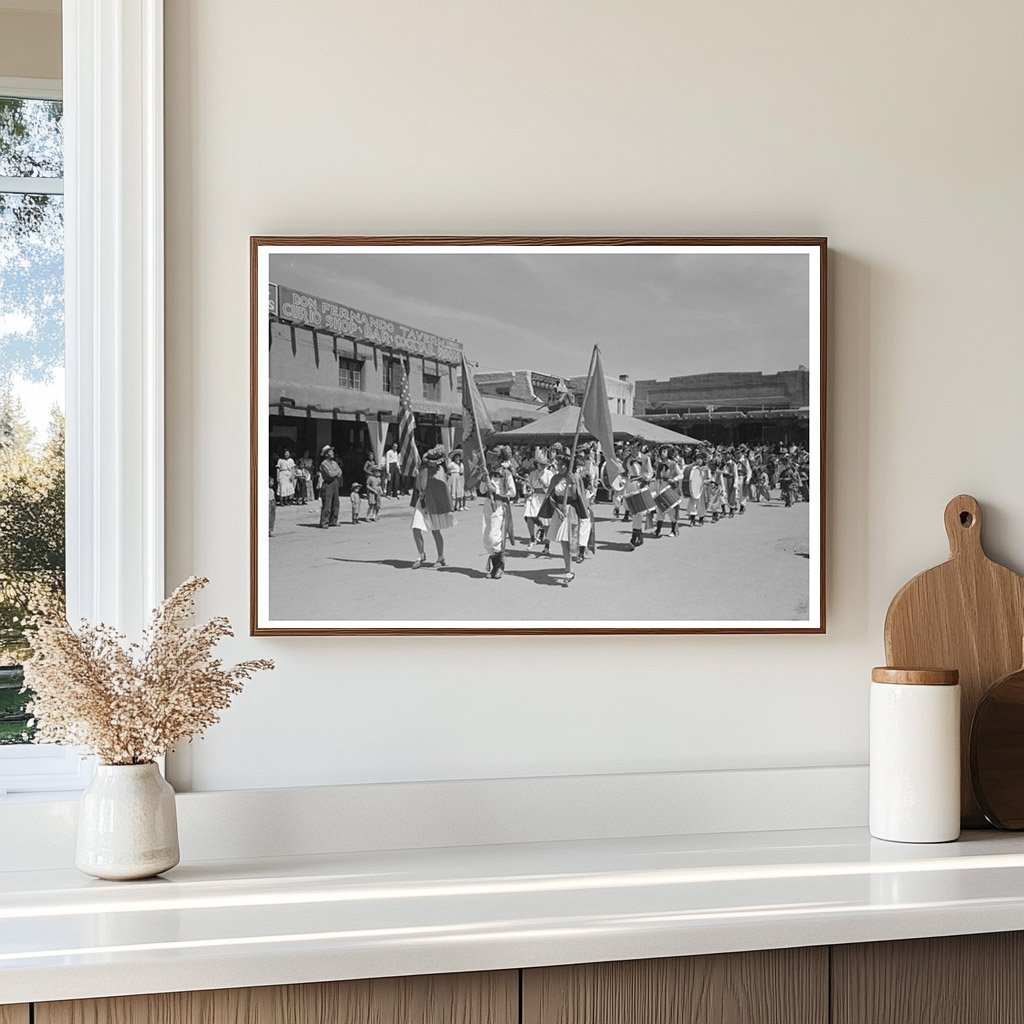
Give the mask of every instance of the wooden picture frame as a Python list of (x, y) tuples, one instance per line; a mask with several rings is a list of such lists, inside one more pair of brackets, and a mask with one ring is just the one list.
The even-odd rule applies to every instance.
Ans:
[[(250, 631), (252, 635), (824, 634), (826, 628), (826, 474), (827, 240), (823, 237), (253, 236), (250, 240)], [(343, 514), (349, 510), (348, 482), (359, 475), (356, 450), (362, 442), (369, 452), (366, 465), (379, 458), (387, 473), (385, 444), (394, 441), (404, 399), (396, 391), (395, 377), (411, 389), (414, 419), (418, 408), (427, 425), (417, 420), (417, 448), (440, 440), (447, 452), (459, 439), (454, 359), (464, 353), (482, 402), (502, 415), (554, 395), (536, 417), (497, 422), (499, 440), (540, 420), (555, 402), (574, 392), (577, 405), (589, 354), (580, 347), (577, 376), (563, 376), (575, 354), (550, 357), (561, 365), (520, 367), (520, 347), (500, 340), (524, 326), (486, 313), (521, 301), (534, 321), (547, 310), (564, 322), (571, 304), (557, 305), (569, 291), (548, 282), (549, 268), (573, 282), (578, 308), (591, 308), (587, 297), (625, 295), (610, 319), (632, 322), (635, 301), (637, 331), (656, 339), (665, 381), (616, 378), (630, 349), (613, 336), (602, 353), (614, 422), (622, 423), (627, 400), (638, 407), (629, 411), (653, 426), (641, 432), (663, 439), (654, 427), (692, 430), (701, 446), (675, 445), (678, 463), (701, 465), (706, 485), (704, 527), (644, 536), (650, 547), (634, 547), (627, 524), (614, 524), (601, 506), (592, 514), (597, 537), (595, 560), (578, 567), (570, 584), (557, 580), (557, 591), (544, 575), (557, 576), (559, 558), (509, 556), (503, 581), (483, 578), (484, 549), (469, 557), (465, 533), (480, 538), (480, 512), (470, 503), (451, 535), (459, 551), (439, 574), (427, 567), (407, 576), (415, 556), (408, 503), (385, 501), (380, 521), (321, 533), (314, 528), (317, 508), (281, 506), (282, 479), (316, 488), (299, 451), (315, 452), (319, 461), (320, 440), (336, 448), (351, 444), (337, 463), (345, 471)], [(753, 491), (755, 467), (768, 466), (784, 481), (797, 480), (805, 500), (788, 505), (798, 485), (786, 482), (778, 498), (738, 505), (751, 514), (713, 522), (706, 500)], [(755, 590), (774, 617), (670, 618), (677, 602), (728, 610), (729, 595), (714, 590), (717, 564), (749, 607)], [(528, 618), (542, 607), (552, 608), (555, 592), (584, 607), (632, 613), (616, 603), (621, 593), (643, 613), (639, 618)], [(676, 323), (710, 324), (700, 342), (707, 367), (663, 354)], [(735, 365), (763, 324), (773, 354), (759, 367), (717, 370)], [(684, 282), (691, 306), (660, 278), (658, 289), (637, 269), (667, 267)], [(438, 273), (439, 265), (455, 269), (458, 283), (479, 285), (466, 305), (452, 305), (451, 275)], [(693, 573), (679, 555), (687, 542), (719, 545), (720, 563), (704, 548)], [(513, 453), (513, 473), (530, 463), (530, 452), (543, 458), (549, 449), (525, 444)], [(724, 397), (706, 402), (707, 423), (694, 398), (700, 387), (720, 387)], [(769, 548), (806, 561), (806, 593), (795, 606), (804, 577)], [(271, 459), (294, 437), (295, 466)], [(777, 610), (769, 597), (770, 579), (786, 580)], [(481, 323), (488, 344), (473, 350), (472, 325)], [(522, 540), (522, 507), (505, 506)], [(777, 360), (799, 350), (798, 369), (784, 368)], [(589, 313), (580, 331), (602, 330), (597, 315)], [(589, 494), (595, 475), (582, 468), (578, 479)], [(669, 477), (672, 449), (663, 457), (658, 479)], [(354, 557), (387, 545), (389, 558)], [(546, 351), (543, 338), (521, 349), (524, 354)], [(640, 294), (662, 296), (651, 314)], [(466, 600), (466, 617), (452, 618), (452, 606)], [(479, 365), (494, 367), (504, 353), (508, 366), (482, 374)], [(445, 617), (408, 617), (409, 607)], [(471, 325), (454, 341), (453, 322)], [(505, 268), (519, 267), (520, 291)], [(619, 483), (635, 486), (624, 463)], [(399, 608), (393, 621), (380, 612), (394, 604)], [(602, 463), (595, 439), (591, 470)], [(806, 336), (797, 340), (794, 326), (806, 322)], [(606, 468), (596, 473), (611, 496)], [(434, 551), (429, 530), (422, 535), (429, 555)], [(590, 583), (606, 592), (578, 595)], [(645, 456), (629, 452), (633, 471)], [(759, 569), (760, 552), (773, 563)], [(676, 507), (694, 511), (687, 497)]]

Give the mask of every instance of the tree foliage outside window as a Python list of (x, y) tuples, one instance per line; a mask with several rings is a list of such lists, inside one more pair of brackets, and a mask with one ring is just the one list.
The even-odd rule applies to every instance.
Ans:
[(63, 167), (62, 105), (56, 101), (0, 97), (0, 744), (26, 741), (32, 730), (23, 707), (29, 695), (22, 693), (19, 663), (31, 654), (30, 615), (38, 609), (63, 609), (65, 582), (64, 467), (64, 424), (61, 400), (48, 410), (48, 422), (40, 422), (39, 397), (51, 392), (64, 358), (63, 281), (64, 238), (62, 181)]

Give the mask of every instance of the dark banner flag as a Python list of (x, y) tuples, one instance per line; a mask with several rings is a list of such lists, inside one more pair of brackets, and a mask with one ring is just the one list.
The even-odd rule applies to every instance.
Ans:
[(606, 472), (609, 482), (614, 481), (615, 477), (621, 474), (622, 469), (615, 452), (613, 426), (605, 379), (599, 349), (595, 347), (592, 377), (587, 390), (587, 395), (582, 411), (582, 419), (586, 430), (598, 440), (607, 461)]
[(399, 374), (400, 386), (399, 390), (400, 414), (398, 433), (400, 461), (402, 474), (408, 477), (415, 476), (419, 469), (419, 458), (415, 438), (415, 420), (412, 408), (408, 374), (402, 360), (398, 358), (393, 365), (393, 372)]
[(470, 490), (487, 477), (485, 446), (494, 429), (473, 376), (463, 353), (462, 362), (462, 375), (463, 379), (462, 396), (463, 405), (462, 422), (462, 443), (466, 491)]

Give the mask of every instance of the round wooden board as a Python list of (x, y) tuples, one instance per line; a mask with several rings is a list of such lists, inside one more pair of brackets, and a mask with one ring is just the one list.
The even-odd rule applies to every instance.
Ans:
[(970, 742), (970, 774), (974, 795), (988, 821), (1001, 829), (1024, 830), (1024, 668), (1005, 677), (990, 688), (979, 703), (972, 726)]

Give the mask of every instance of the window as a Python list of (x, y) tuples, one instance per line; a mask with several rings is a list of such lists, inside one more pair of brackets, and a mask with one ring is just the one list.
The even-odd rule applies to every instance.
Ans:
[[(0, 369), (11, 372), (14, 349), (30, 344), (37, 355), (55, 354), (47, 377), (47, 358), (33, 359), (18, 376), (50, 379), (58, 398), (67, 389), (67, 456), (63, 478), (49, 490), (49, 513), (66, 494), (67, 547), (63, 575), (68, 615), (114, 624), (133, 637), (141, 633), (146, 612), (164, 596), (163, 349), (164, 298), (162, 24), (150, 4), (99, 5), (66, 4), (61, 25), (66, 81), (0, 78), (0, 97), (37, 104), (3, 104), (7, 118), (0, 136), (5, 159), (0, 175), (4, 209), (0, 224)], [(44, 792), (66, 796), (90, 782), (93, 763), (74, 750), (33, 743), (0, 744), (0, 799), (26, 800)], [(51, 284), (67, 279), (64, 301), (39, 272), (46, 260), (25, 258), (24, 244), (57, 246), (56, 234), (31, 237), (15, 219), (61, 227), (63, 256), (52, 259)], [(33, 283), (31, 323), (13, 307), (11, 280), (26, 274)], [(26, 131), (14, 119), (27, 111), (33, 118), (49, 111), (52, 129), (59, 125), (61, 134)], [(51, 404), (20, 388), (15, 396), (47, 413)], [(75, 172), (62, 182), (64, 151)], [(30, 523), (38, 538), (44, 523)], [(48, 330), (65, 319), (64, 331)]]
[(440, 401), (440, 376), (436, 375), (424, 374), (423, 379), (423, 398), (434, 401)]
[(22, 674), (19, 665), (31, 652), (31, 635), (25, 630), (25, 618), (34, 608), (63, 605), (65, 588), (64, 463), (64, 267), (63, 110), (60, 98), (6, 95), (0, 82), (0, 746), (20, 745), (31, 740), (32, 727), (24, 706), (30, 696), (21, 692)]
[(362, 362), (345, 358), (339, 358), (339, 387), (347, 389), (362, 390)]
[[(397, 395), (400, 394), (400, 388), (401, 374), (395, 372), (396, 367), (402, 362), (398, 357), (386, 356), (383, 363), (383, 387), (385, 393)], [(404, 368), (408, 373), (408, 366)]]

